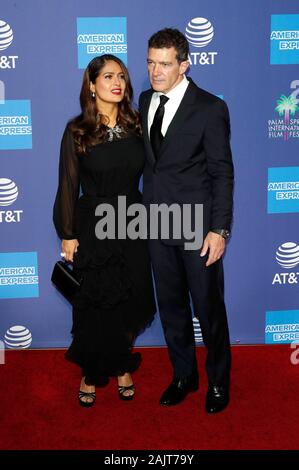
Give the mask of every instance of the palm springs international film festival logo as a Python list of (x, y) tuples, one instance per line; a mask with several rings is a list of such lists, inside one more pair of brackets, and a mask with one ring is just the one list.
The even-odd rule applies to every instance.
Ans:
[[(208, 19), (200, 17), (197, 17), (190, 20), (185, 30), (185, 35), (192, 49), (193, 48), (200, 49), (205, 48), (209, 45), (212, 40), (214, 36), (214, 27)], [(213, 65), (215, 62), (215, 58), (218, 54), (218, 52), (212, 52), (190, 51), (189, 60), (191, 65)]]
[(284, 14), (282, 15), (271, 15), (271, 22), (270, 47), (271, 48), (270, 63), (273, 64), (299, 64), (299, 14)]
[(288, 96), (283, 94), (276, 100), (276, 105), (275, 110), (278, 114), (280, 118), (268, 119), (268, 135), (269, 139), (282, 139), (285, 141), (295, 138), (299, 138), (299, 80), (295, 80), (291, 82), (290, 88), (295, 90)]
[(10, 25), (5, 21), (1, 19), (0, 20), (0, 69), (15, 69), (16, 65), (16, 61), (18, 58), (18, 56), (12, 55), (6, 56), (8, 55), (2, 55), (2, 51), (8, 49), (11, 45), (13, 41), (13, 31)]
[(295, 268), (299, 265), (299, 245), (293, 242), (286, 242), (279, 246), (276, 252), (275, 257), (277, 264), (285, 271), (281, 272), (276, 272), (274, 276), (272, 281), (272, 285), (298, 285), (299, 268)]
[(81, 17), (77, 19), (77, 35), (78, 57), (78, 67), (81, 69), (85, 68), (87, 65), (94, 57), (105, 54), (112, 54), (118, 57), (127, 65), (127, 26), (126, 17)]
[(6, 207), (13, 205), (16, 201), (18, 197), (18, 188), (14, 181), (7, 178), (0, 178), (0, 224), (2, 223), (21, 222), (21, 215), (23, 212), (23, 210), (7, 210)]

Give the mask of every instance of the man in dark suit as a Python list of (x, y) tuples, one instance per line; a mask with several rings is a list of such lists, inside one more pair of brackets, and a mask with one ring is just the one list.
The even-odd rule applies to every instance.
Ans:
[(225, 240), (229, 235), (232, 215), (233, 167), (229, 140), (230, 132), (228, 108), (223, 100), (197, 87), (193, 81), (184, 75), (189, 66), (188, 58), (189, 46), (185, 36), (176, 29), (164, 28), (149, 39), (147, 63), (151, 89), (142, 93), (140, 97), (140, 111), (142, 119), (147, 160), (144, 172), (143, 187), (144, 204), (190, 204), (194, 212), (196, 204), (203, 204), (203, 244), (198, 250), (186, 250), (183, 239), (158, 239), (149, 241), (161, 320), (174, 373), (170, 384), (161, 396), (160, 405), (171, 406), (180, 403), (189, 392), (197, 390), (199, 381), (196, 359), (195, 343), (189, 292), (192, 299), (195, 315), (199, 320), (204, 342), (207, 348), (206, 368), (209, 384), (206, 399), (206, 412), (213, 413), (223, 410), (229, 402), (230, 368), (231, 362), (230, 345), (224, 297), (222, 256), (225, 249)]

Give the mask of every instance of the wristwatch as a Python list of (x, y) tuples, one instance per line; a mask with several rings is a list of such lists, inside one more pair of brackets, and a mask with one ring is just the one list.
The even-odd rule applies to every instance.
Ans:
[(225, 239), (226, 239), (230, 236), (230, 232), (228, 230), (224, 229), (211, 229), (211, 231), (220, 235)]

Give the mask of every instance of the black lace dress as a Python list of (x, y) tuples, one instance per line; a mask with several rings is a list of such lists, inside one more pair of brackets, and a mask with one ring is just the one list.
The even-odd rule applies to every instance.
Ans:
[[(72, 329), (73, 341), (65, 356), (82, 367), (82, 375), (86, 376), (86, 383), (104, 385), (110, 376), (115, 376), (136, 370), (140, 362), (140, 354), (131, 352), (132, 346), (137, 335), (150, 324), (156, 311), (154, 298), (150, 264), (146, 240), (123, 238), (99, 240), (96, 235), (95, 228), (101, 217), (95, 215), (95, 209), (101, 203), (109, 203), (115, 209), (116, 221), (118, 216), (118, 195), (126, 196), (126, 205), (141, 202), (141, 196), (138, 190), (139, 181), (144, 165), (144, 152), (142, 139), (134, 135), (126, 135), (118, 126), (107, 131), (107, 138), (105, 142), (95, 146), (86, 154), (76, 155), (72, 133), (67, 125), (62, 139), (59, 170), (59, 185), (54, 207), (54, 223), (60, 239), (78, 239), (79, 243), (78, 251), (74, 258), (74, 267), (83, 277), (82, 289), (73, 302), (73, 325)], [(116, 222), (116, 234), (118, 229)]]

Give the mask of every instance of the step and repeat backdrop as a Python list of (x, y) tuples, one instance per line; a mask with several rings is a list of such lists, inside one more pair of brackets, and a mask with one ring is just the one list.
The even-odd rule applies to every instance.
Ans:
[[(164, 27), (176, 27), (185, 34), (190, 44), (190, 75), (199, 86), (223, 98), (230, 108), (232, 135), (231, 139), (236, 175), (234, 221), (232, 234), (225, 257), (226, 297), (232, 343), (291, 343), (299, 339), (299, 8), (298, 0), (186, 0), (124, 0), (101, 2), (94, 0), (1, 0), (0, 15), (0, 349), (65, 347), (70, 343), (71, 307), (51, 284), (50, 278), (54, 263), (60, 258), (60, 243), (52, 223), (52, 209), (57, 187), (60, 139), (67, 121), (79, 112), (79, 94), (84, 68), (93, 57), (105, 53), (113, 53), (127, 63), (132, 79), (136, 104), (140, 92), (149, 87), (146, 68), (147, 41), (151, 34)], [(138, 338), (137, 345), (164, 345), (164, 340), (158, 314), (153, 325)], [(195, 340), (201, 344), (201, 334), (198, 322), (194, 320)]]

